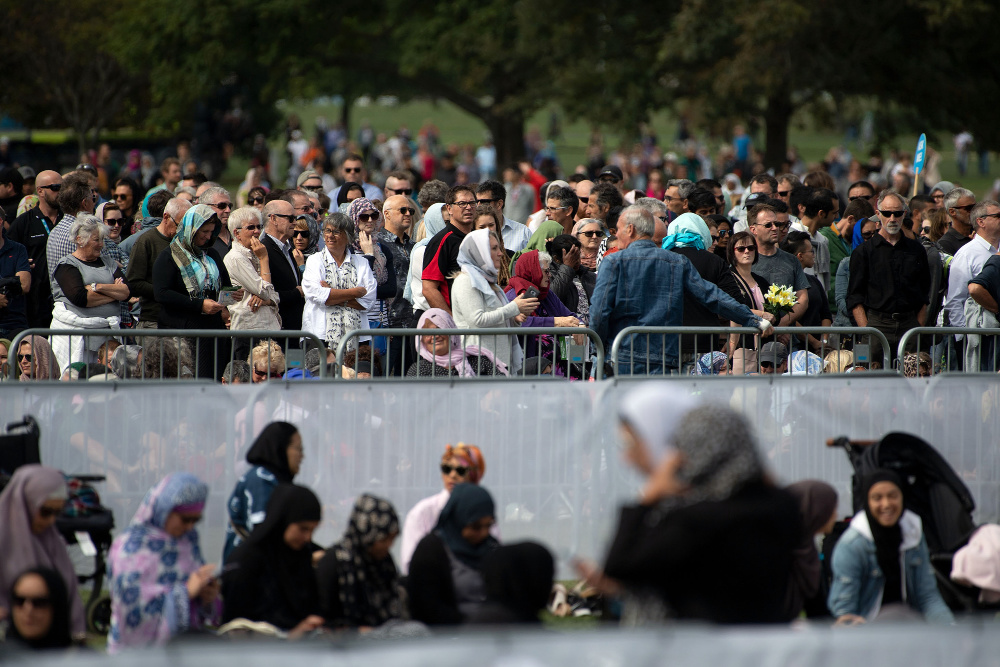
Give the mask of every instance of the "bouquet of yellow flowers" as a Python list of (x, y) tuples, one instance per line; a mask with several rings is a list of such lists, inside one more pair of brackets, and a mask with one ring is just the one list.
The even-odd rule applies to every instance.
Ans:
[(784, 314), (790, 311), (798, 303), (795, 294), (789, 286), (779, 285), (771, 285), (764, 297), (764, 303), (763, 305), (765, 312), (772, 314), (779, 323)]

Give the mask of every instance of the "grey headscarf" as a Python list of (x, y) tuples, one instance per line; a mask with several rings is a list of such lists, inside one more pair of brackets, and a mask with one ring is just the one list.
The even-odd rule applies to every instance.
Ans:
[(124, 379), (138, 377), (138, 369), (139, 355), (143, 349), (137, 345), (122, 345), (115, 349), (108, 364), (113, 372), (118, 378)]

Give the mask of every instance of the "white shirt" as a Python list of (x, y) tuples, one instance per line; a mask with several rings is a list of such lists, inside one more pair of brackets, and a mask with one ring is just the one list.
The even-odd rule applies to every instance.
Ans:
[[(314, 334), (321, 340), (326, 340), (326, 302), (332, 288), (324, 287), (320, 284), (325, 278), (324, 261), (331, 264), (337, 264), (328, 250), (324, 247), (320, 252), (315, 253), (307, 258), (302, 281), (302, 286), (305, 298), (302, 327), (304, 331)], [(363, 286), (367, 289), (366, 295), (358, 299), (359, 304), (366, 310), (374, 303), (377, 285), (374, 275), (367, 261), (363, 256), (352, 253), (348, 248), (345, 262), (351, 262), (357, 269), (359, 286)], [(361, 329), (368, 329), (369, 325), (365, 311), (361, 311)], [(368, 340), (370, 337), (360, 337), (358, 341)]]
[(502, 231), (502, 235), (505, 249), (512, 252), (518, 252), (524, 249), (532, 234), (531, 230), (525, 225), (510, 219), (504, 216), (504, 225)]
[(281, 251), (292, 269), (294, 275), (298, 275), (298, 269), (296, 264), (290, 253), (290, 245), (287, 241), (283, 241), (267, 232), (267, 236), (271, 238)]
[(948, 291), (944, 306), (946, 313), (946, 324), (957, 327), (964, 327), (966, 322), (964, 312), (965, 302), (969, 294), (968, 285), (971, 280), (978, 276), (989, 257), (997, 253), (997, 249), (977, 233), (971, 241), (958, 250), (950, 265), (950, 272), (948, 282)]

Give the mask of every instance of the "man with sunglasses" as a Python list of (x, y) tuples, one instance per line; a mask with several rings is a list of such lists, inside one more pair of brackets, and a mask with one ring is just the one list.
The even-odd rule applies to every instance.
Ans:
[(395, 195), (401, 195), (407, 197), (411, 197), (414, 192), (411, 175), (406, 172), (397, 170), (390, 173), (386, 178), (384, 189), (385, 197), (391, 197)]
[(938, 245), (947, 253), (953, 256), (966, 244), (970, 242), (973, 230), (969, 215), (976, 203), (975, 194), (967, 189), (958, 187), (953, 189), (945, 196), (943, 205), (947, 211), (950, 221), (950, 227), (938, 241)]
[(26, 295), (26, 311), (29, 327), (48, 328), (51, 321), (51, 314), (53, 305), (49, 286), (46, 247), (49, 234), (62, 219), (63, 215), (58, 203), (59, 192), (62, 186), (62, 176), (55, 171), (47, 170), (36, 175), (35, 188), (39, 201), (38, 206), (30, 209), (14, 219), (6, 235), (10, 239), (24, 246), (27, 252), (31, 274), (31, 282), (36, 288)]
[[(871, 326), (882, 332), (888, 341), (890, 358), (894, 357), (900, 339), (907, 330), (925, 325), (930, 289), (930, 271), (926, 253), (920, 242), (905, 237), (902, 233), (902, 223), (907, 211), (905, 198), (887, 189), (880, 195), (877, 206), (882, 227), (880, 232), (854, 250), (850, 257), (850, 267), (847, 306), (859, 327)], [(872, 337), (871, 344), (872, 359), (881, 359), (882, 351), (880, 342)]]
[(758, 259), (753, 271), (773, 285), (782, 285), (790, 287), (795, 293), (797, 302), (791, 311), (783, 316), (777, 326), (791, 326), (804, 314), (808, 306), (808, 295), (809, 281), (797, 258), (778, 247), (780, 232), (776, 209), (768, 204), (762, 203), (750, 208), (747, 217), (748, 229), (757, 241), (758, 251)]
[[(364, 190), (366, 198), (370, 200), (384, 200), (385, 196), (380, 188), (373, 184), (366, 182), (367, 177), (367, 173), (364, 166), (364, 159), (361, 155), (355, 154), (348, 154), (341, 163), (340, 173), (341, 183), (352, 182), (361, 184)], [(337, 187), (328, 193), (331, 201), (336, 202), (342, 185)]]
[[(393, 328), (405, 328), (411, 326), (413, 312), (411, 303), (402, 297), (409, 274), (410, 255), (414, 245), (408, 233), (412, 229), (415, 212), (408, 196), (400, 194), (387, 197), (383, 207), (385, 226), (376, 235), (376, 239), (390, 253), (395, 271), (397, 286), (395, 298), (385, 300), (388, 307), (388, 327)], [(391, 337), (388, 346), (389, 360), (388, 374), (400, 377), (414, 359), (410, 356), (415, 354), (413, 347), (404, 345), (404, 337)], [(404, 351), (408, 358), (404, 363)], [(387, 192), (389, 187), (387, 180)]]
[(220, 187), (210, 187), (199, 196), (198, 203), (208, 205), (213, 208), (221, 223), (221, 230), (212, 247), (223, 259), (230, 249), (232, 244), (232, 238), (228, 226), (229, 217), (233, 207), (231, 197), (227, 189)]
[(580, 180), (574, 187), (576, 193), (579, 201), (577, 211), (574, 218), (577, 222), (588, 217), (588, 208), (589, 198), (594, 185), (593, 181), (587, 180)]
[[(301, 330), (305, 300), (297, 265), (291, 255), (291, 248), (289, 241), (292, 235), (296, 215), (292, 204), (283, 197), (266, 203), (262, 212), (265, 228), (260, 240), (266, 246), (272, 274), (271, 283), (278, 292), (279, 300), (279, 313), (282, 323), (282, 328), (286, 330)], [(290, 347), (298, 348), (301, 344), (297, 338), (287, 341)]]
[(969, 242), (961, 247), (954, 257), (950, 265), (947, 296), (945, 303), (946, 316), (946, 324), (955, 327), (966, 327), (964, 307), (969, 294), (968, 286), (970, 281), (979, 275), (986, 261), (998, 252), (1000, 245), (1000, 204), (993, 200), (985, 200), (976, 204), (970, 215), (971, 221), (975, 227), (975, 234)]

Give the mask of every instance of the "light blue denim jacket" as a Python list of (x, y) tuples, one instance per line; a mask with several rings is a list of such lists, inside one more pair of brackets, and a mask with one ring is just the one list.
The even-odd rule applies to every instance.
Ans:
[[(683, 302), (685, 291), (721, 317), (748, 326), (758, 326), (761, 320), (748, 309), (713, 284), (704, 280), (686, 257), (660, 248), (648, 238), (631, 242), (625, 249), (607, 256), (601, 263), (590, 307), (591, 326), (604, 342), (609, 354), (615, 335), (628, 326), (682, 326)], [(646, 336), (638, 335), (623, 343), (619, 358), (619, 373), (631, 362), (644, 365), (648, 359), (651, 367), (676, 367), (678, 354), (678, 336), (649, 336), (648, 351)]]
[[(835, 546), (832, 559), (833, 580), (828, 598), (828, 606), (835, 619), (848, 613), (861, 616), (870, 621), (876, 617), (880, 609), (885, 579), (877, 561), (876, 550), (866, 513), (860, 511)], [(954, 622), (953, 615), (943, 600), (938, 590), (920, 517), (906, 509), (900, 519), (904, 539), (900, 547), (904, 582), (903, 600), (913, 609), (923, 614), (926, 620), (941, 623)]]

